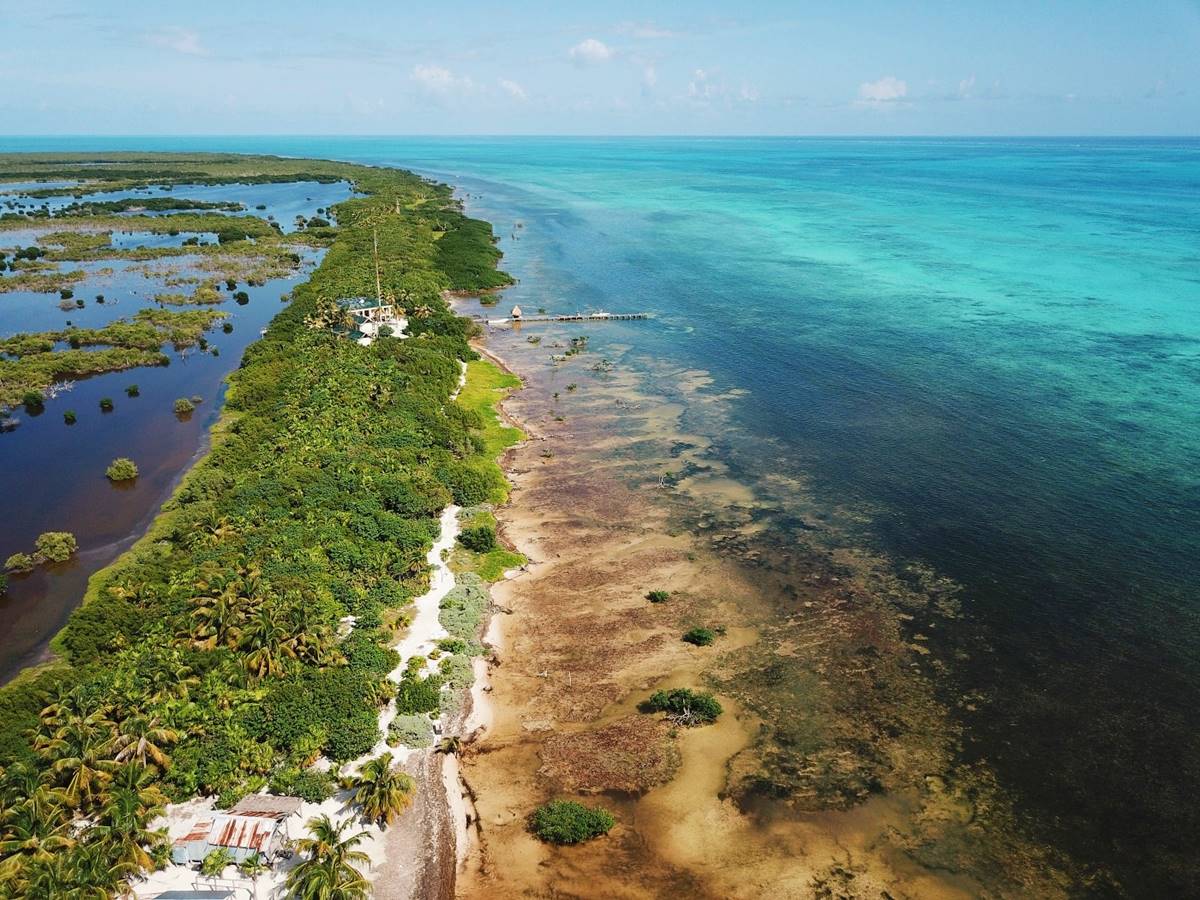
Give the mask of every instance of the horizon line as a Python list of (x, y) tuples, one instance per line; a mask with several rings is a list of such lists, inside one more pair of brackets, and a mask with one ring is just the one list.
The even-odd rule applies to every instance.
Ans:
[(368, 138), (372, 139), (471, 138), (640, 139), (772, 139), (795, 140), (811, 139), (924, 140), (1050, 139), (1059, 140), (1106, 139), (1131, 139), (1200, 140), (1200, 133), (1091, 133), (1087, 134), (1043, 133), (938, 134), (934, 133), (895, 134), (845, 133), (782, 134), (766, 133), (645, 133), (635, 132), (611, 134), (530, 132), (526, 133), (342, 133), (294, 132), (167, 133), (21, 133), (0, 135), (0, 146), (7, 140), (52, 139), (137, 139), (308, 138)]

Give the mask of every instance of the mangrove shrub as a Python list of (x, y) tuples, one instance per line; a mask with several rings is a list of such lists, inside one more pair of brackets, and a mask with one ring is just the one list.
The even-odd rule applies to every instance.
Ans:
[(711, 692), (697, 692), (687, 688), (677, 688), (668, 691), (662, 690), (653, 693), (643, 707), (649, 711), (665, 712), (671, 720), (683, 725), (695, 725), (708, 724), (715, 721), (724, 710)]
[(35, 542), (35, 548), (38, 556), (49, 562), (61, 562), (67, 560), (77, 549), (77, 541), (71, 532), (46, 532), (39, 535)]
[(458, 537), (459, 542), (467, 549), (476, 552), (485, 553), (497, 548), (496, 529), (489, 523), (462, 529)]
[(106, 471), (106, 477), (115, 482), (130, 480), (136, 478), (138, 474), (138, 470), (136, 465), (130, 458), (115, 458)]
[(531, 815), (529, 825), (532, 832), (541, 840), (556, 844), (576, 844), (608, 833), (615, 824), (615, 819), (608, 811), (600, 807), (589, 808), (575, 801), (555, 800), (540, 807)]

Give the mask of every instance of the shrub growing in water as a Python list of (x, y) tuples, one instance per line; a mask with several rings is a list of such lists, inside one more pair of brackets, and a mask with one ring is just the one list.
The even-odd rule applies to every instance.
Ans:
[(71, 425), (75, 424), (77, 420), (77, 416), (74, 410), (66, 410), (64, 413), (64, 420), (65, 424)]
[(140, 395), (140, 390), (137, 384), (133, 384), (125, 387), (125, 392), (129, 398), (136, 397)]
[(99, 402), (99, 406), (102, 411), (108, 412), (113, 410), (114, 406), (113, 401), (109, 398), (102, 398)]
[(19, 552), (11, 555), (7, 558), (4, 567), (6, 571), (25, 574), (32, 571), (36, 564), (34, 558), (29, 554)]
[(466, 548), (475, 552), (485, 553), (495, 549), (497, 544), (495, 528), (490, 523), (477, 526), (465, 528), (458, 535), (458, 541)]
[(696, 692), (686, 688), (677, 688), (669, 691), (660, 690), (651, 695), (644, 707), (649, 711), (666, 712), (671, 720), (681, 724), (691, 726), (711, 723), (715, 721), (723, 711), (721, 705), (710, 692)]
[(531, 815), (529, 823), (530, 829), (540, 840), (557, 844), (576, 844), (605, 834), (615, 825), (615, 819), (609, 812), (600, 807), (590, 808), (574, 801), (554, 800), (540, 807)]
[(35, 542), (35, 547), (38, 555), (48, 561), (55, 562), (61, 562), (67, 560), (77, 549), (77, 541), (71, 532), (45, 532), (38, 536)]
[(173, 408), (176, 415), (185, 415), (194, 411), (195, 407), (193, 403), (186, 398), (178, 398), (174, 403)]
[(40, 392), (34, 391), (26, 391), (22, 397), (22, 402), (28, 411), (34, 411), (44, 408), (44, 397)]
[(714, 632), (707, 628), (703, 627), (697, 627), (689, 630), (683, 635), (682, 640), (691, 644), (698, 646), (706, 646), (711, 645), (714, 641), (716, 636)]
[(138, 470), (136, 464), (131, 460), (127, 458), (116, 458), (106, 470), (106, 476), (113, 482), (130, 480), (136, 478), (138, 474)]

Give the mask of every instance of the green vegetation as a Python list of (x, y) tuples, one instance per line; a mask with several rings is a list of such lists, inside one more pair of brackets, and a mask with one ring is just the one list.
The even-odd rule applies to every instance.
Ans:
[(179, 398), (174, 401), (173, 408), (175, 415), (184, 416), (194, 412), (195, 406), (188, 398)]
[(99, 402), (99, 408), (104, 412), (111, 412), (114, 408), (114, 404), (111, 398), (101, 398)]
[(652, 603), (659, 603), (667, 601), (670, 596), (670, 592), (663, 590), (650, 590), (644, 597)]
[(686, 632), (682, 637), (682, 641), (698, 646), (706, 646), (711, 645), (715, 640), (717, 634), (713, 631), (704, 627), (695, 627)]
[(462, 529), (458, 537), (458, 541), (469, 550), (478, 553), (486, 553), (494, 549), (497, 545), (496, 531), (494, 526), (490, 524), (483, 524)]
[(407, 774), (393, 766), (392, 753), (384, 753), (364, 763), (360, 773), (353, 779), (354, 801), (361, 806), (363, 818), (382, 826), (388, 825), (411, 805), (416, 787), (414, 780)]
[[(19, 401), (27, 403), (35, 394), (41, 405), (43, 392), (57, 381), (148, 365), (167, 365), (170, 359), (160, 350), (165, 343), (180, 348), (196, 343), (204, 332), (222, 317), (224, 313), (198, 310), (177, 312), (159, 309), (143, 309), (127, 319), (118, 320), (98, 329), (73, 328), (37, 333), (22, 333), (0, 340), (0, 404), (14, 405)], [(56, 342), (69, 342), (71, 350), (54, 350)], [(102, 347), (94, 351), (84, 351), (81, 347)]]
[(32, 571), (36, 566), (37, 562), (31, 554), (21, 552), (17, 552), (9, 556), (5, 562), (4, 569), (9, 572), (14, 572), (20, 574), (24, 574)]
[(126, 395), (131, 398), (136, 397), (140, 395), (140, 390), (138, 385), (133, 384), (126, 387), (125, 390)]
[(720, 704), (710, 692), (696, 692), (686, 688), (677, 688), (667, 691), (660, 690), (654, 693), (643, 706), (646, 711), (667, 712), (667, 717), (676, 725), (693, 726), (713, 723), (723, 711)]
[(132, 460), (122, 457), (114, 459), (105, 472), (107, 478), (113, 482), (117, 482), (131, 480), (138, 476), (138, 470), (136, 465)]
[[(320, 798), (331, 790), (330, 777), (307, 768), (322, 754), (335, 761), (354, 759), (378, 741), (378, 712), (395, 691), (404, 715), (438, 713), (460, 681), (488, 601), (482, 581), (467, 574), (442, 604), (441, 619), (464, 647), (440, 673), (423, 679), (412, 672), (396, 687), (386, 677), (395, 657), (381, 624), (427, 587), (426, 554), (438, 529), (438, 515), (450, 501), (466, 507), (504, 498), (505, 484), (493, 457), (496, 421), (462, 399), (452, 402), (463, 361), (493, 379), (495, 367), (479, 367), (467, 342), (473, 325), (450, 314), (441, 292), (490, 287), (503, 276), (472, 277), (473, 265), (497, 258), (487, 225), (466, 219), (449, 189), (404, 172), (335, 163), (210, 155), (89, 155), (0, 157), (0, 177), (46, 178), (86, 161), (88, 178), (118, 182), (189, 183), (263, 176), (287, 182), (301, 173), (353, 181), (361, 194), (333, 210), (337, 227), (302, 239), (328, 248), (321, 266), (301, 285), (232, 375), (210, 453), (192, 469), (145, 537), (114, 564), (91, 578), (85, 599), (53, 643), (59, 659), (0, 688), (0, 790), (4, 891), (16, 896), (122, 893), (162, 850), (162, 840), (146, 829), (161, 799), (181, 800), (202, 792), (229, 798), (266, 780), (272, 790)], [(363, 347), (309, 323), (328, 298), (374, 293), (372, 225), (378, 232), (381, 282), (410, 308), (428, 311), (410, 322), (410, 338)], [(351, 835), (316, 820), (287, 886), (295, 896), (357, 896), (366, 891)], [(257, 218), (222, 220), (256, 237), (198, 251), (253, 254), (275, 230)], [(21, 820), (38, 829), (36, 854), (8, 850)], [(182, 215), (176, 228), (219, 231), (211, 216)], [(166, 230), (171, 225), (137, 216), (116, 220), (125, 229)], [(124, 836), (117, 840), (118, 804), (136, 805)], [(351, 614), (359, 621), (343, 640), (338, 625)], [(28, 226), (24, 218), (0, 221), (0, 228)]]
[(7, 592), (8, 584), (8, 575), (0, 571), (0, 597), (4, 596)]
[(351, 824), (349, 818), (337, 826), (326, 814), (308, 821), (306, 826), (311, 836), (297, 840), (296, 845), (304, 859), (287, 874), (286, 886), (287, 896), (301, 900), (363, 900), (370, 896), (370, 886), (359, 868), (370, 863), (367, 853), (355, 848), (365, 839), (367, 832), (345, 833)]
[(600, 807), (589, 808), (575, 801), (555, 800), (540, 807), (530, 816), (529, 825), (531, 831), (541, 840), (557, 844), (576, 844), (608, 833), (615, 824), (615, 819), (608, 811)]
[(15, 553), (9, 556), (3, 567), (4, 571), (26, 574), (30, 572), (38, 565), (49, 562), (63, 562), (70, 558), (77, 550), (78, 545), (74, 535), (69, 532), (44, 532), (37, 537), (33, 554), (21, 552)]
[(527, 561), (524, 555), (510, 551), (501, 545), (496, 538), (496, 519), (487, 505), (462, 510), (459, 515), (462, 526), (457, 548), (449, 560), (451, 570), (456, 573), (474, 573), (487, 582), (499, 581), (507, 570), (519, 567)]
[(70, 558), (76, 551), (78, 546), (74, 535), (69, 532), (44, 532), (38, 536), (35, 542), (36, 557), (48, 562), (63, 562)]
[(63, 414), (65, 424), (71, 425), (75, 424), (77, 420), (77, 416), (75, 410), (66, 410)]
[(434, 733), (432, 723), (426, 715), (398, 715), (391, 723), (388, 730), (388, 743), (394, 746), (402, 745), (409, 748), (424, 748), (432, 745)]

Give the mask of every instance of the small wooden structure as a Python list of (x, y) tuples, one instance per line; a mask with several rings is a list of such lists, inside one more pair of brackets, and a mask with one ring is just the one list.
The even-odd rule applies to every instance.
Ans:
[(236, 864), (257, 853), (266, 862), (289, 838), (286, 820), (300, 811), (303, 802), (300, 798), (260, 795), (247, 795), (227, 813), (217, 813), (210, 820), (196, 821), (187, 834), (174, 841), (172, 848), (172, 862), (181, 865), (199, 865), (212, 850), (224, 848)]

